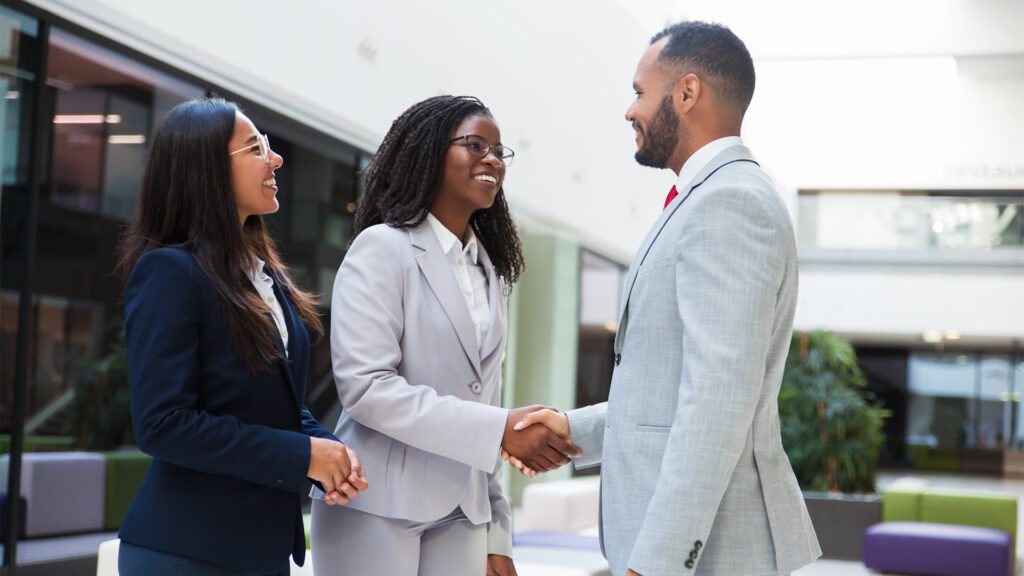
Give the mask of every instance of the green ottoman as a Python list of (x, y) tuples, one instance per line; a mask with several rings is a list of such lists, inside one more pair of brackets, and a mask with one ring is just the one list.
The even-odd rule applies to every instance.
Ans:
[(139, 451), (131, 451), (121, 451), (103, 452), (107, 464), (106, 484), (105, 529), (111, 531), (118, 530), (131, 503), (148, 470), (152, 457)]

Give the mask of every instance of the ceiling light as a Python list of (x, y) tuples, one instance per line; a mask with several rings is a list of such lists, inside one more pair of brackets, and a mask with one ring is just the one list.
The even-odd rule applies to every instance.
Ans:
[(962, 336), (960, 332), (955, 330), (947, 330), (944, 335), (945, 340), (959, 340)]
[(146, 140), (144, 135), (138, 134), (131, 134), (127, 135), (109, 135), (107, 141), (111, 144), (144, 144)]
[(943, 336), (939, 331), (935, 330), (928, 330), (923, 333), (922, 336), (923, 341), (929, 343), (938, 343), (942, 342)]
[(122, 116), (115, 114), (106, 115), (98, 114), (85, 114), (79, 115), (59, 114), (54, 116), (53, 123), (56, 124), (119, 124), (122, 120)]

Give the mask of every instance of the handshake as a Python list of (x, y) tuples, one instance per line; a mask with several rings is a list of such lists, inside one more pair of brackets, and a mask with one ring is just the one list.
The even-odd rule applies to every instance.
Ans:
[(582, 453), (578, 448), (572, 445), (568, 419), (565, 414), (544, 406), (535, 405), (510, 410), (502, 440), (502, 459), (509, 462), (523, 474), (532, 478), (540, 472), (552, 471), (568, 463), (572, 457), (579, 457)]

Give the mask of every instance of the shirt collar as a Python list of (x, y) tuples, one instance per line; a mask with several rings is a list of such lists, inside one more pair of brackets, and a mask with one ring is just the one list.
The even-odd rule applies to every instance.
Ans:
[(467, 229), (467, 237), (464, 244), (431, 213), (428, 212), (427, 219), (441, 246), (443, 251), (448, 255), (457, 244), (469, 261), (474, 265), (478, 264), (478, 242), (474, 233), (471, 227)]
[(744, 144), (740, 136), (727, 136), (707, 143), (690, 156), (684, 164), (678, 176), (676, 187), (679, 194), (684, 194), (690, 189), (697, 174), (721, 152), (728, 148)]
[(253, 282), (272, 280), (265, 272), (265, 261), (257, 257), (255, 259), (255, 267), (251, 270), (250, 270), (248, 275)]

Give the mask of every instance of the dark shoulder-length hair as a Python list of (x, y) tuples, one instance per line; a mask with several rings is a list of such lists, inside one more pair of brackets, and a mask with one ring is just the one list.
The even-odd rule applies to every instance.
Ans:
[[(465, 118), (476, 114), (494, 118), (488, 108), (476, 97), (443, 95), (426, 99), (412, 106), (395, 120), (365, 172), (365, 190), (356, 212), (353, 238), (369, 226), (381, 223), (403, 228), (419, 225), (425, 219), (443, 179), (445, 159), (455, 131)], [(516, 282), (524, 267), (521, 243), (511, 217), (502, 186), (490, 208), (478, 210), (471, 216), (470, 225), (488, 253), (498, 273), (509, 287)]]
[(236, 123), (237, 105), (221, 99), (205, 98), (185, 102), (172, 109), (157, 127), (151, 139), (135, 213), (122, 239), (118, 271), (125, 282), (141, 256), (150, 250), (170, 246), (179, 247), (191, 253), (201, 270), (213, 286), (221, 303), (224, 317), (237, 351), (251, 372), (269, 369), (270, 361), (283, 357), (273, 340), (275, 327), (268, 315), (271, 311), (254, 290), (246, 272), (254, 268), (257, 258), (265, 260), (267, 273), (274, 277), (308, 329), (319, 337), (323, 332), (314, 296), (301, 290), (293, 283), (259, 215), (249, 216), (241, 227), (232, 185), (232, 171), (228, 148)]

